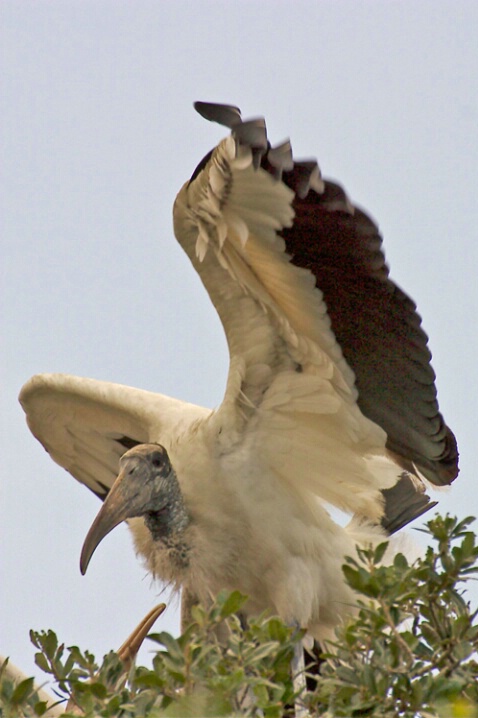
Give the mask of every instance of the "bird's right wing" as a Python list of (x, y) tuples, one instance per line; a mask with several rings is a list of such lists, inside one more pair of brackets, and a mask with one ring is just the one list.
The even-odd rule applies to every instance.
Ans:
[(126, 450), (137, 444), (148, 442), (169, 443), (171, 437), (185, 425), (208, 414), (206, 409), (158, 394), (117, 384), (61, 374), (43, 374), (32, 377), (22, 388), (19, 399), (25, 412), (29, 428), (50, 455), (52, 459), (102, 499), (106, 496), (118, 473), (119, 458)]
[[(321, 179), (316, 162), (295, 162), (288, 142), (271, 149), (262, 119), (242, 122), (238, 110), (200, 103), (195, 106), (202, 115), (231, 127), (232, 131), (200, 164), (177, 196), (174, 213), (176, 236), (202, 280), (222, 320), (230, 351), (230, 368), (224, 401), (216, 415), (217, 450), (250, 459), (250, 467), (260, 465), (289, 483), (292, 492), (303, 488), (348, 511), (360, 511), (376, 520), (384, 515), (380, 491), (394, 486), (404, 470), (420, 473), (438, 485), (451, 482), (457, 474), (457, 453), (454, 438), (439, 412), (426, 337), (413, 302), (389, 278), (376, 225), (350, 202), (339, 186)], [(390, 499), (390, 503), (408, 502), (409, 491), (403, 486)], [(402, 524), (404, 515), (394, 509), (392, 525)]]

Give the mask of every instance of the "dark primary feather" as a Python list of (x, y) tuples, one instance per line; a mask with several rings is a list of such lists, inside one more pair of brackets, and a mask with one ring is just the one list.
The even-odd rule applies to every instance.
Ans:
[[(326, 180), (324, 192), (320, 194), (312, 189), (302, 198), (296, 194), (294, 201), (295, 217), (293, 225), (281, 232), (294, 264), (311, 270), (316, 278), (316, 285), (323, 293), (333, 329), (345, 358), (355, 373), (359, 394), (358, 403), (363, 413), (384, 428), (388, 435), (387, 446), (405, 469), (412, 470), (414, 464), (426, 478), (436, 485), (450, 484), (458, 473), (458, 455), (455, 437), (439, 412), (428, 341), (414, 303), (389, 277), (377, 227), (367, 215), (359, 209), (351, 206), (343, 190), (335, 184)], [(291, 189), (303, 191), (305, 167), (303, 162), (289, 172), (283, 172), (282, 179)], [(262, 165), (267, 171), (275, 171), (265, 156)]]
[(221, 104), (196, 101), (194, 105), (195, 110), (203, 117), (209, 121), (216, 122), (231, 129), (236, 125), (241, 123), (241, 112), (236, 106)]
[(389, 489), (382, 490), (382, 494), (384, 499), (384, 514), (380, 523), (389, 536), (403, 528), (412, 521), (425, 513), (438, 504), (435, 502), (431, 502), (429, 496), (425, 493), (423, 484), (406, 472), (404, 472), (399, 480), (394, 486)]
[[(427, 335), (423, 331), (415, 303), (391, 280), (381, 247), (382, 239), (374, 222), (359, 208), (352, 206), (343, 189), (331, 181), (321, 182), (316, 160), (294, 162), (289, 141), (274, 149), (267, 142), (265, 123), (262, 118), (242, 122), (238, 107), (208, 103), (196, 103), (195, 107), (202, 116), (230, 127), (238, 140), (253, 149), (254, 165), (260, 157), (261, 167), (296, 192), (293, 204), (295, 215), (293, 225), (280, 233), (295, 265), (310, 269), (316, 278), (316, 285), (323, 294), (333, 330), (346, 360), (355, 373), (359, 407), (366, 416), (381, 426), (387, 433), (387, 447), (401, 466), (412, 473), (417, 470), (437, 486), (451, 483), (458, 474), (458, 452), (455, 438), (439, 411)], [(199, 165), (202, 170), (209, 155)], [(191, 180), (199, 173), (197, 168)]]

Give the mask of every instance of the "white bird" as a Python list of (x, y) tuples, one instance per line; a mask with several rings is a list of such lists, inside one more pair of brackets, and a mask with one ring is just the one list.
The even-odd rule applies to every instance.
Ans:
[[(174, 202), (174, 233), (202, 280), (221, 318), (231, 356), (225, 398), (215, 411), (157, 394), (109, 383), (63, 375), (38, 375), (25, 384), (20, 396), (32, 432), (57, 462), (105, 501), (85, 541), (81, 565), (83, 573), (97, 544), (117, 523), (128, 519), (136, 549), (154, 576), (184, 590), (190, 599), (207, 601), (221, 589), (238, 589), (250, 597), (245, 609), (252, 614), (268, 609), (290, 623), (305, 627), (316, 640), (328, 635), (354, 603), (354, 595), (344, 581), (341, 568), (345, 556), (354, 554), (356, 544), (380, 541), (431, 507), (423, 484), (449, 485), (459, 472), (455, 438), (439, 413), (427, 341), (413, 301), (389, 279), (377, 227), (368, 216), (352, 205), (340, 187), (321, 178), (316, 162), (294, 162), (289, 142), (271, 148), (262, 118), (243, 122), (238, 108), (196, 102), (199, 113), (230, 128), (231, 134), (203, 159)], [(345, 529), (330, 517), (329, 504), (353, 515)]]

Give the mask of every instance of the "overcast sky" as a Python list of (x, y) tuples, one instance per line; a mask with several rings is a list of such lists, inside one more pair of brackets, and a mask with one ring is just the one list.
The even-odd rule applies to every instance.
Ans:
[[(175, 195), (203, 155), (224, 136), (224, 129), (203, 120), (191, 108), (196, 99), (237, 104), (245, 117), (264, 115), (273, 143), (290, 136), (296, 157), (317, 157), (325, 176), (338, 180), (356, 203), (367, 209), (380, 225), (393, 278), (417, 301), (430, 341), (442, 412), (457, 436), (461, 453), (461, 475), (451, 490), (440, 495), (440, 508), (462, 516), (478, 512), (476, 431), (477, 355), (477, 202), (478, 54), (476, 48), (477, 2), (366, 2), (291, 2), (234, 2), (14, 0), (1, 2), (1, 237), (2, 411), (1, 444), (1, 651), (28, 673), (36, 673), (28, 629), (53, 628), (66, 645), (78, 644), (100, 655), (119, 646), (142, 616), (162, 597), (135, 557), (126, 527), (117, 528), (100, 546), (84, 578), (77, 567), (82, 542), (99, 506), (97, 498), (51, 461), (27, 429), (17, 396), (22, 384), (35, 372), (62, 372), (108, 380), (157, 391), (211, 407), (222, 400), (228, 361), (222, 329), (203, 287), (173, 236), (171, 214)], [(158, 624), (160, 629), (178, 631), (177, 604), (174, 600)]]

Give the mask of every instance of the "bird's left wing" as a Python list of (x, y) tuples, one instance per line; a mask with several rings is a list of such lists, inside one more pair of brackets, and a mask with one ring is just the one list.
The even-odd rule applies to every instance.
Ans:
[(169, 441), (181, 427), (208, 414), (208, 410), (162, 395), (113, 383), (61, 374), (43, 374), (32, 377), (23, 387), (19, 397), (27, 418), (29, 428), (53, 459), (103, 500), (118, 474), (119, 458), (126, 450), (139, 443)]
[(425, 472), (437, 483), (448, 483), (456, 474), (456, 443), (438, 411), (426, 335), (422, 331), (414, 303), (389, 280), (375, 224), (351, 204), (339, 186), (322, 181), (316, 162), (294, 162), (289, 142), (271, 149), (262, 119), (242, 123), (238, 109), (197, 103), (198, 112), (232, 128), (231, 134), (206, 156), (177, 196), (174, 213), (176, 235), (199, 274), (221, 318), (229, 345), (230, 367), (225, 398), (216, 415), (217, 443), (224, 455), (239, 447), (297, 489), (303, 488), (344, 509), (379, 518), (384, 508), (380, 492), (395, 485), (403, 468)]

